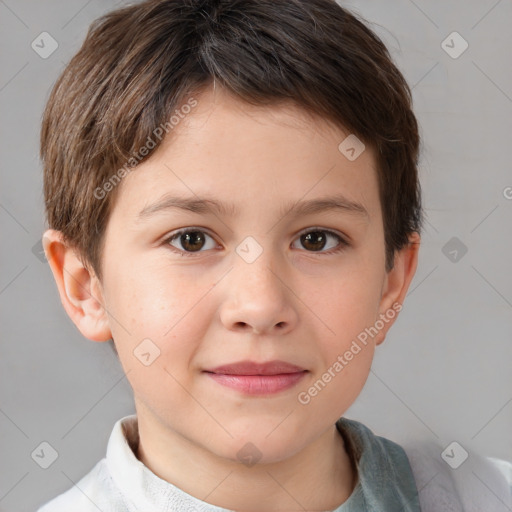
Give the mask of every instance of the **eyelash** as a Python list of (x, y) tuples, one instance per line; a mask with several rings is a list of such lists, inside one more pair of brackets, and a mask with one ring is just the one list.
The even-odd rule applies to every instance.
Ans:
[[(305, 251), (314, 254), (330, 255), (338, 253), (350, 246), (350, 245), (346, 240), (336, 233), (330, 230), (314, 227), (302, 232), (298, 236), (298, 238), (309, 233), (316, 232), (320, 232), (325, 233), (337, 239), (339, 244), (336, 248), (325, 251)], [(203, 230), (199, 228), (187, 228), (178, 231), (166, 238), (163, 243), (173, 251), (183, 256), (189, 257), (193, 257), (205, 251), (184, 251), (176, 248), (170, 244), (170, 243), (184, 234), (192, 232), (200, 232), (207, 235), (213, 239), (213, 237)]]

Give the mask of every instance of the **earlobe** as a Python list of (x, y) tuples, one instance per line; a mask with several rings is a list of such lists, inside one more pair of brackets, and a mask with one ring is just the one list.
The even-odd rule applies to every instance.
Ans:
[(64, 240), (61, 232), (50, 229), (43, 234), (43, 245), (45, 253), (57, 285), (62, 304), (68, 315), (83, 335), (87, 338), (94, 341), (107, 341), (112, 338), (107, 314), (104, 308), (104, 300), (100, 283), (96, 275), (85, 267), (75, 250), (67, 245)]
[(380, 303), (379, 314), (388, 317), (392, 317), (384, 326), (375, 337), (375, 341), (376, 345), (381, 344), (384, 340), (388, 331), (396, 319), (404, 301), (408, 290), (416, 271), (421, 240), (419, 234), (415, 232), (409, 236), (409, 244), (395, 254), (395, 258), (394, 267), (387, 273), (384, 284)]

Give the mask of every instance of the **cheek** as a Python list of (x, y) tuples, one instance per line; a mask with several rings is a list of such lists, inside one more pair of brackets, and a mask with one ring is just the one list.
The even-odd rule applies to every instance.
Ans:
[(149, 404), (156, 410), (164, 409), (186, 408), (189, 399), (183, 389), (191, 387), (191, 364), (204, 336), (205, 324), (200, 321), (195, 307), (207, 291), (198, 283), (188, 287), (175, 273), (146, 269), (134, 269), (128, 278), (111, 274), (109, 311), (116, 320), (111, 319), (112, 330), (121, 363), (136, 397)]
[[(310, 294), (308, 303), (321, 320), (323, 335), (317, 336), (318, 350), (320, 363), (310, 398), (316, 400), (316, 406), (332, 412), (334, 419), (340, 411), (344, 411), (356, 399), (367, 380), (374, 354), (375, 345), (371, 336), (366, 329), (374, 325), (377, 318), (380, 299), (380, 282), (381, 274), (375, 270), (376, 266), (370, 267), (363, 259), (358, 264), (341, 268), (331, 279), (323, 281), (323, 286)], [(307, 395), (304, 400), (308, 400), (309, 393), (306, 389)]]
[[(194, 342), (202, 328), (197, 316), (193, 316), (194, 307), (206, 292), (198, 282), (192, 286), (186, 286), (186, 282), (178, 275), (169, 271), (146, 268), (137, 268), (133, 266), (130, 272), (122, 272), (120, 268), (115, 272), (111, 272), (108, 285), (107, 308), (110, 315), (110, 323), (113, 335), (117, 345), (119, 354), (126, 364), (125, 368), (133, 367), (137, 368), (138, 362), (133, 356), (141, 343), (146, 343), (150, 353), (154, 351), (158, 356), (159, 363), (182, 360), (195, 349)], [(152, 342), (157, 348), (152, 347)]]
[(339, 342), (334, 344), (339, 350), (344, 343), (375, 322), (380, 302), (381, 294), (380, 275), (362, 264), (349, 269), (344, 268), (327, 279), (323, 279), (320, 286), (311, 287), (305, 296), (309, 298), (307, 304), (311, 309), (323, 322), (326, 328), (325, 333)]
[(360, 307), (352, 301), (340, 301), (338, 305), (345, 306), (338, 311), (331, 303), (331, 325), (335, 334), (330, 333), (318, 339), (318, 350), (321, 355), (319, 364), (307, 387), (302, 389), (302, 394), (298, 397), (299, 403), (311, 408), (316, 411), (322, 411), (321, 415), (328, 417), (330, 421), (334, 422), (350, 407), (362, 390), (368, 377), (374, 356), (375, 346), (371, 336), (366, 333), (365, 328), (373, 324), (374, 316), (365, 308)]
[(127, 330), (141, 334), (152, 335), (161, 340), (170, 335), (169, 331), (183, 319), (192, 309), (194, 305), (207, 290), (207, 284), (197, 277), (186, 275), (170, 263), (164, 264), (141, 259), (140, 264), (136, 261), (130, 261), (124, 269), (120, 266), (111, 271), (109, 286), (109, 302), (112, 312), (124, 320)]
[(349, 362), (347, 358), (347, 350), (337, 354), (333, 361), (315, 381), (301, 398), (304, 401), (309, 399), (311, 405), (329, 417), (330, 422), (336, 421), (355, 401), (360, 394), (365, 384), (369, 374), (374, 354), (374, 347), (371, 343), (366, 345), (361, 344), (353, 353), (350, 349), (348, 353), (352, 354)]

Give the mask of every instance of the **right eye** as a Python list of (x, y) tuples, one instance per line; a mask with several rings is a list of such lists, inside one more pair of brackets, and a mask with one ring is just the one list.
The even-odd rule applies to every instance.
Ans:
[[(182, 256), (192, 256), (193, 253), (202, 252), (201, 249), (205, 247), (206, 242), (204, 241), (209, 237), (214, 243), (205, 249), (213, 249), (216, 245), (212, 237), (203, 231), (197, 228), (186, 228), (178, 231), (168, 237), (163, 242), (173, 247), (173, 251), (178, 253)], [(174, 246), (173, 244), (176, 240), (178, 244), (180, 244), (182, 248)]]

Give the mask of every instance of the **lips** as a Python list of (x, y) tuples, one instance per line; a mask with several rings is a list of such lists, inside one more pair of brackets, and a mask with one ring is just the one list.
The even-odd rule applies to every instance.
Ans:
[(305, 371), (305, 369), (295, 365), (282, 361), (272, 361), (264, 363), (258, 363), (250, 361), (241, 361), (236, 363), (220, 366), (210, 370), (206, 370), (207, 372), (228, 375), (264, 375), (262, 376), (297, 373)]
[(205, 370), (206, 375), (222, 386), (230, 388), (247, 395), (265, 395), (277, 393), (292, 388), (306, 375), (308, 371), (298, 366), (282, 361), (273, 361), (265, 363), (258, 363), (250, 361), (242, 361), (236, 363), (220, 366), (209, 370)]

